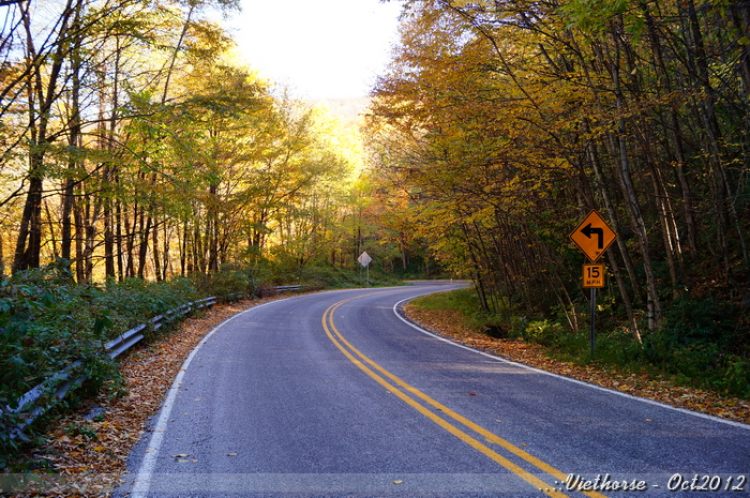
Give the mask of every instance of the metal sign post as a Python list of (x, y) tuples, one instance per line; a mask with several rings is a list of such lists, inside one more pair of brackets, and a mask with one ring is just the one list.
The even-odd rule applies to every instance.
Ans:
[(591, 355), (593, 358), (595, 351), (596, 312), (596, 306), (597, 288), (603, 288), (605, 281), (605, 268), (603, 264), (583, 264), (583, 288), (590, 288), (590, 311), (591, 317), (590, 324), (590, 349)]
[(596, 324), (596, 294), (597, 289), (594, 287), (591, 288), (590, 307), (590, 317), (591, 315), (590, 324), (590, 353), (593, 358), (595, 351)]
[(616, 239), (617, 235), (596, 210), (592, 210), (588, 215), (570, 235), (570, 238), (582, 251), (592, 264), (583, 264), (583, 287), (591, 289), (590, 298), (590, 353), (593, 358), (595, 352), (596, 320), (596, 288), (603, 288), (605, 284), (605, 269), (603, 264), (596, 264), (596, 262)]

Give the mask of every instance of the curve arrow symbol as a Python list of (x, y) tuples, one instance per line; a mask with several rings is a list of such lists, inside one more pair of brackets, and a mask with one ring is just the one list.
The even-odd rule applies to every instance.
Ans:
[(591, 223), (590, 223), (580, 231), (588, 238), (591, 239), (593, 234), (596, 234), (598, 237), (598, 249), (603, 249), (604, 245), (604, 232), (603, 228), (599, 227), (594, 228)]

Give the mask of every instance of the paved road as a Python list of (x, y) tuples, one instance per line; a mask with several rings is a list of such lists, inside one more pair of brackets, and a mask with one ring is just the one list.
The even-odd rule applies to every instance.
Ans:
[(152, 435), (133, 451), (131, 483), (118, 492), (140, 497), (296, 496), (403, 497), (666, 496), (750, 496), (750, 426), (725, 422), (566, 379), (479, 353), (425, 333), (398, 317), (394, 310), (399, 301), (451, 287), (433, 284), (404, 288), (336, 291), (289, 298), (250, 309), (219, 326), (193, 353), (154, 422)]

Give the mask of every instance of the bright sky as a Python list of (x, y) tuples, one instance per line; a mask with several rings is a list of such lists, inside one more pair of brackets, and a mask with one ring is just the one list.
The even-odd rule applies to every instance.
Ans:
[(375, 0), (241, 0), (242, 14), (232, 16), (227, 25), (250, 66), (260, 72), (262, 76), (288, 88), (293, 97), (313, 99), (362, 97), (368, 95), (377, 75), (382, 74), (390, 58), (391, 46), (398, 42), (397, 29), (401, 3), (396, 0), (386, 3)]

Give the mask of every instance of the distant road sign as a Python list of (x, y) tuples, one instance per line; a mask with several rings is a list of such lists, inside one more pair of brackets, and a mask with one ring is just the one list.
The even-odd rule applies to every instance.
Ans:
[(369, 255), (368, 253), (364, 252), (359, 256), (358, 260), (363, 267), (366, 267), (371, 263), (372, 259)]
[(603, 264), (583, 264), (583, 288), (601, 288), (605, 287), (605, 268)]
[(592, 210), (584, 220), (570, 235), (571, 240), (581, 249), (591, 262), (596, 262), (616, 239), (617, 235), (596, 210)]

